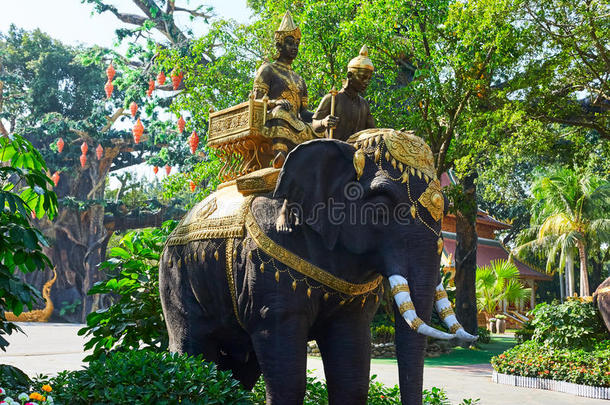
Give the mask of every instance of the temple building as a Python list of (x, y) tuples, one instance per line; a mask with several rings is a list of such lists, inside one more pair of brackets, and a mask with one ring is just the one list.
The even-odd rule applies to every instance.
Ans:
[[(497, 233), (503, 230), (510, 229), (512, 225), (496, 219), (483, 210), (478, 210), (476, 222), (476, 228), (478, 237), (476, 266), (489, 265), (492, 260), (511, 260), (519, 270), (520, 279), (526, 287), (530, 287), (532, 291), (529, 302), (525, 302), (517, 308), (509, 307), (504, 301), (501, 305), (503, 311), (514, 324), (527, 319), (522, 315), (536, 306), (535, 295), (538, 281), (550, 281), (552, 277), (540, 271), (533, 269), (531, 265), (526, 264), (512, 256), (509, 249), (503, 245), (501, 241), (497, 239)], [(442, 225), (442, 232), (444, 240), (444, 246), (441, 261), (443, 272), (452, 272), (451, 281), (455, 273), (456, 225), (456, 219), (454, 214), (449, 214), (444, 217)], [(441, 186), (445, 187), (457, 183), (457, 179), (451, 171), (441, 176)], [(479, 317), (481, 325), (485, 323), (484, 315)]]

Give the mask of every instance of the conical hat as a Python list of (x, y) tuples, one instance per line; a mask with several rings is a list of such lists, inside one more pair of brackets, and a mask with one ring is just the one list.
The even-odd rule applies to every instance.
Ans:
[(353, 69), (367, 69), (373, 71), (374, 67), (371, 61), (368, 56), (368, 49), (365, 44), (361, 49), (358, 56), (354, 58), (349, 62), (348, 66), (348, 70)]
[(287, 11), (284, 16), (280, 25), (276, 31), (274, 37), (277, 42), (283, 43), (284, 39), (288, 36), (292, 36), (296, 39), (300, 40), (301, 36), (301, 32), (294, 22), (292, 17), (289, 11)]

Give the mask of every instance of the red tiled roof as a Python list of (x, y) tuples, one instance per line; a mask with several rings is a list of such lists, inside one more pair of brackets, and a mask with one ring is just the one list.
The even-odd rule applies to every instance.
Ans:
[[(509, 256), (509, 253), (499, 241), (488, 239), (479, 238), (479, 242), (477, 246), (477, 266), (483, 266), (488, 265), (493, 260), (508, 260)], [(552, 279), (552, 277), (534, 270), (525, 264), (513, 257), (513, 262), (519, 270), (520, 276), (524, 278), (548, 281)], [(445, 255), (451, 255), (452, 259), (452, 266), (454, 263), (456, 243), (455, 238), (455, 234), (451, 233), (443, 232), (444, 240), (444, 249)]]

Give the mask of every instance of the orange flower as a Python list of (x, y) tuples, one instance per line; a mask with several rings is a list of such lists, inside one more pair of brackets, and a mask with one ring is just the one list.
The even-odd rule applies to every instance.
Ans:
[(52, 391), (52, 387), (50, 385), (46, 384), (47, 385), (43, 385), (41, 389), (46, 392), (50, 392)]
[(34, 392), (31, 394), (30, 394), (29, 398), (35, 400), (40, 401), (44, 401), (44, 398), (40, 393)]

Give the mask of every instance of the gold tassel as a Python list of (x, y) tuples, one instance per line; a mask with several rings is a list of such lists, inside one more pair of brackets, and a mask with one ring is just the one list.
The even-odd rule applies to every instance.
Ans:
[(395, 159), (393, 158), (392, 157), (391, 163), (394, 169), (396, 169), (397, 163)]
[(437, 253), (440, 255), (442, 252), (444, 244), (442, 237), (439, 237), (437, 241)]
[(180, 269), (182, 265), (182, 260), (183, 259), (179, 258), (177, 264), (177, 268)]
[(215, 261), (216, 260), (218, 260), (219, 256), (218, 251), (217, 249), (214, 254)]
[(294, 282), (293, 280), (292, 287), (293, 291), (296, 291), (297, 285), (296, 279)]
[(363, 172), (365, 165), (365, 156), (362, 150), (357, 150), (354, 155), (353, 158), (353, 164), (357, 174), (357, 179), (358, 181), (363, 173)]
[(404, 168), (403, 164), (399, 162), (398, 164), (398, 168), (400, 172), (403, 172)]
[(280, 275), (279, 271), (280, 270), (276, 271), (275, 276), (276, 282), (279, 282)]
[(377, 295), (375, 295), (375, 303), (378, 303), (379, 299), (379, 296)]
[(409, 176), (408, 171), (404, 171), (402, 175), (402, 183), (404, 183), (408, 182)]
[(425, 183), (429, 183), (430, 180), (428, 176), (424, 174), (424, 180), (427, 182)]
[(341, 306), (343, 306), (345, 304), (345, 300), (341, 300), (339, 304)]
[(385, 154), (385, 158), (388, 162), (390, 159), (390, 155), (389, 151), (386, 151)]
[(206, 254), (205, 250), (202, 250), (201, 255), (201, 261), (204, 262), (206, 258)]
[(410, 171), (412, 176), (416, 175), (415, 174), (415, 169), (412, 167), (410, 167)]
[(361, 303), (361, 308), (363, 308), (366, 302), (366, 297), (363, 297)]
[(376, 137), (376, 141), (378, 145), (381, 141), (381, 135), (377, 135)]
[(369, 144), (369, 139), (365, 139), (363, 143), (363, 147), (366, 148), (368, 147), (370, 143)]
[(413, 218), (417, 217), (416, 216), (416, 208), (414, 203), (410, 208), (410, 212)]
[(420, 170), (417, 170), (417, 174), (420, 179), (422, 178), (422, 174)]
[(375, 162), (378, 163), (380, 158), (380, 148), (376, 148), (374, 155)]
[(263, 273), (264, 273), (265, 268), (264, 263), (261, 263), (259, 267), (259, 268), (262, 274)]
[(173, 263), (171, 256), (170, 256), (168, 260), (168, 266), (171, 267), (172, 267)]
[(325, 293), (323, 299), (324, 297), (324, 301), (327, 301), (329, 297), (329, 293)]
[(312, 297), (311, 296), (311, 288), (308, 288), (307, 293), (308, 298)]

